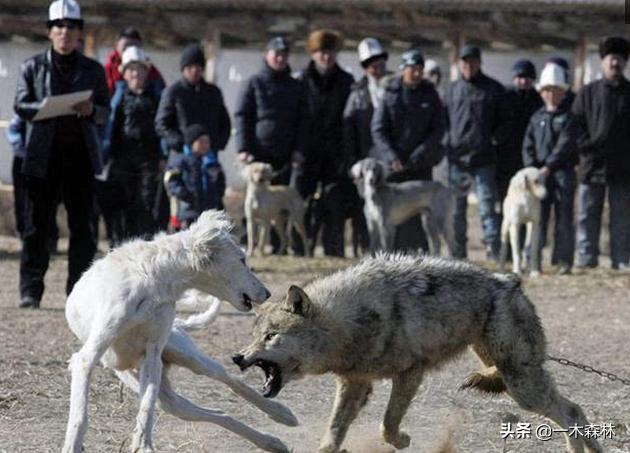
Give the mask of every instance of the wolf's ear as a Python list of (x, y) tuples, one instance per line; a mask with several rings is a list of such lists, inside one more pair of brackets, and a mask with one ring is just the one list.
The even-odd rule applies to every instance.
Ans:
[(312, 313), (312, 304), (307, 294), (300, 288), (294, 285), (291, 285), (288, 290), (284, 302), (284, 309), (295, 314), (306, 317)]

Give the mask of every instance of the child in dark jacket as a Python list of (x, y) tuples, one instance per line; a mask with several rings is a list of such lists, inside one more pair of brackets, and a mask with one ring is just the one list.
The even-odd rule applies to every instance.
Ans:
[(210, 209), (222, 209), (222, 199), (225, 189), (225, 181), (216, 154), (210, 147), (210, 138), (208, 130), (204, 126), (197, 124), (193, 124), (186, 128), (183, 135), (185, 143), (183, 153), (171, 153), (164, 180), (170, 199), (170, 209), (171, 213), (169, 231), (172, 232), (187, 228), (204, 211)]
[(577, 124), (566, 103), (563, 103), (569, 85), (564, 71), (560, 66), (550, 63), (543, 70), (538, 88), (545, 105), (531, 117), (523, 143), (523, 161), (525, 166), (540, 168), (545, 177), (548, 194), (547, 198), (542, 202), (540, 248), (536, 253), (540, 255), (546, 242), (547, 230), (551, 209), (553, 205), (555, 218), (554, 233), (554, 249), (552, 253), (552, 264), (558, 265), (558, 274), (570, 274), (573, 262), (575, 233), (573, 209), (576, 186), (576, 176), (574, 168), (578, 161), (577, 146), (578, 131)]

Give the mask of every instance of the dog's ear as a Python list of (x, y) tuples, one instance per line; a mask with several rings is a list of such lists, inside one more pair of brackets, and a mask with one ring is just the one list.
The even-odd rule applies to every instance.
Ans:
[(362, 177), (362, 162), (364, 161), (359, 161), (352, 166), (349, 173), (350, 173), (350, 177), (355, 180), (363, 178)]
[(284, 301), (283, 302), (284, 306), (283, 308), (291, 313), (306, 317), (312, 314), (312, 304), (309, 297), (302, 289), (295, 285), (291, 285), (288, 290)]
[(189, 235), (189, 248), (192, 254), (192, 262), (195, 269), (200, 270), (208, 267), (211, 263), (216, 249), (225, 245), (224, 241), (230, 239), (229, 235), (232, 225), (225, 211), (207, 210), (200, 215), (196, 222), (191, 225), (185, 232)]

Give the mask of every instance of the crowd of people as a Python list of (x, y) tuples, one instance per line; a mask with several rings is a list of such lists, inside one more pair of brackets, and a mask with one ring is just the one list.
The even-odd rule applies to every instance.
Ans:
[[(181, 78), (169, 86), (143, 50), (141, 34), (133, 27), (123, 30), (104, 67), (81, 53), (83, 18), (75, 0), (55, 0), (50, 4), (47, 26), (51, 47), (22, 64), (15, 99), (15, 117), (7, 133), (15, 151), (13, 170), (18, 227), (23, 243), (20, 268), (20, 307), (39, 307), (44, 290), (44, 278), (57, 236), (55, 216), (60, 201), (66, 206), (70, 233), (67, 293), (90, 264), (96, 251), (98, 215), (103, 215), (111, 247), (130, 237), (151, 237), (156, 231), (185, 229), (204, 209), (221, 208), (226, 179), (217, 156), (227, 146), (234, 126), (238, 160), (244, 164), (256, 161), (270, 164), (274, 171), (272, 183), (295, 186), (310, 208), (307, 216), (318, 216), (322, 226), (322, 243), (325, 255), (344, 256), (345, 221), (351, 217), (358, 243), (367, 249), (368, 239), (359, 194), (347, 171), (354, 162), (372, 156), (389, 165), (388, 181), (431, 180), (433, 168), (446, 158), (449, 184), (460, 191), (455, 214), (455, 258), (467, 258), (467, 197), (463, 195), (474, 180), (487, 257), (495, 260), (499, 254), (500, 205), (512, 176), (525, 165), (542, 168), (550, 196), (543, 202), (543, 239), (552, 207), (555, 215), (553, 262), (561, 273), (570, 273), (576, 245), (578, 267), (598, 266), (601, 219), (606, 193), (610, 207), (610, 234), (612, 267), (630, 272), (630, 84), (623, 74), (630, 50), (629, 41), (620, 37), (604, 38), (599, 47), (603, 77), (572, 93), (569, 63), (558, 56), (548, 59), (537, 82), (537, 68), (528, 60), (518, 60), (513, 67), (513, 86), (507, 88), (482, 71), (482, 49), (471, 44), (461, 47), (458, 62), (461, 77), (441, 90), (441, 68), (415, 47), (403, 53), (396, 73), (387, 69), (388, 53), (377, 39), (367, 37), (358, 45), (358, 58), (365, 74), (357, 81), (336, 62), (344, 40), (333, 30), (314, 30), (307, 38), (308, 65), (295, 77), (289, 64), (291, 45), (285, 37), (274, 37), (267, 43), (261, 69), (245, 82), (231, 121), (220, 88), (204, 80), (206, 62), (203, 49), (195, 43), (185, 47), (180, 58)], [(92, 90), (91, 99), (72, 106), (76, 113), (39, 121), (35, 118), (44, 98), (83, 90)], [(428, 249), (420, 216), (399, 226), (394, 246), (402, 250)], [(578, 195), (577, 229), (573, 211), (575, 191)], [(305, 253), (296, 240), (295, 254)]]

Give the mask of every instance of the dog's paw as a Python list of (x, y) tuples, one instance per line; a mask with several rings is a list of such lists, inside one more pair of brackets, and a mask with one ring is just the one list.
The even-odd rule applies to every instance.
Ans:
[(536, 270), (532, 271), (531, 271), (529, 275), (531, 279), (532, 278), (537, 278), (541, 276), (541, 272)]
[(264, 437), (262, 441), (256, 443), (257, 446), (263, 450), (275, 453), (290, 453), (291, 451), (279, 438), (272, 436), (268, 434), (264, 434)]
[(292, 412), (291, 410), (282, 404), (274, 401), (266, 400), (270, 405), (270, 412), (268, 412), (268, 416), (273, 420), (284, 425), (292, 427), (298, 426), (299, 422), (296, 416)]

